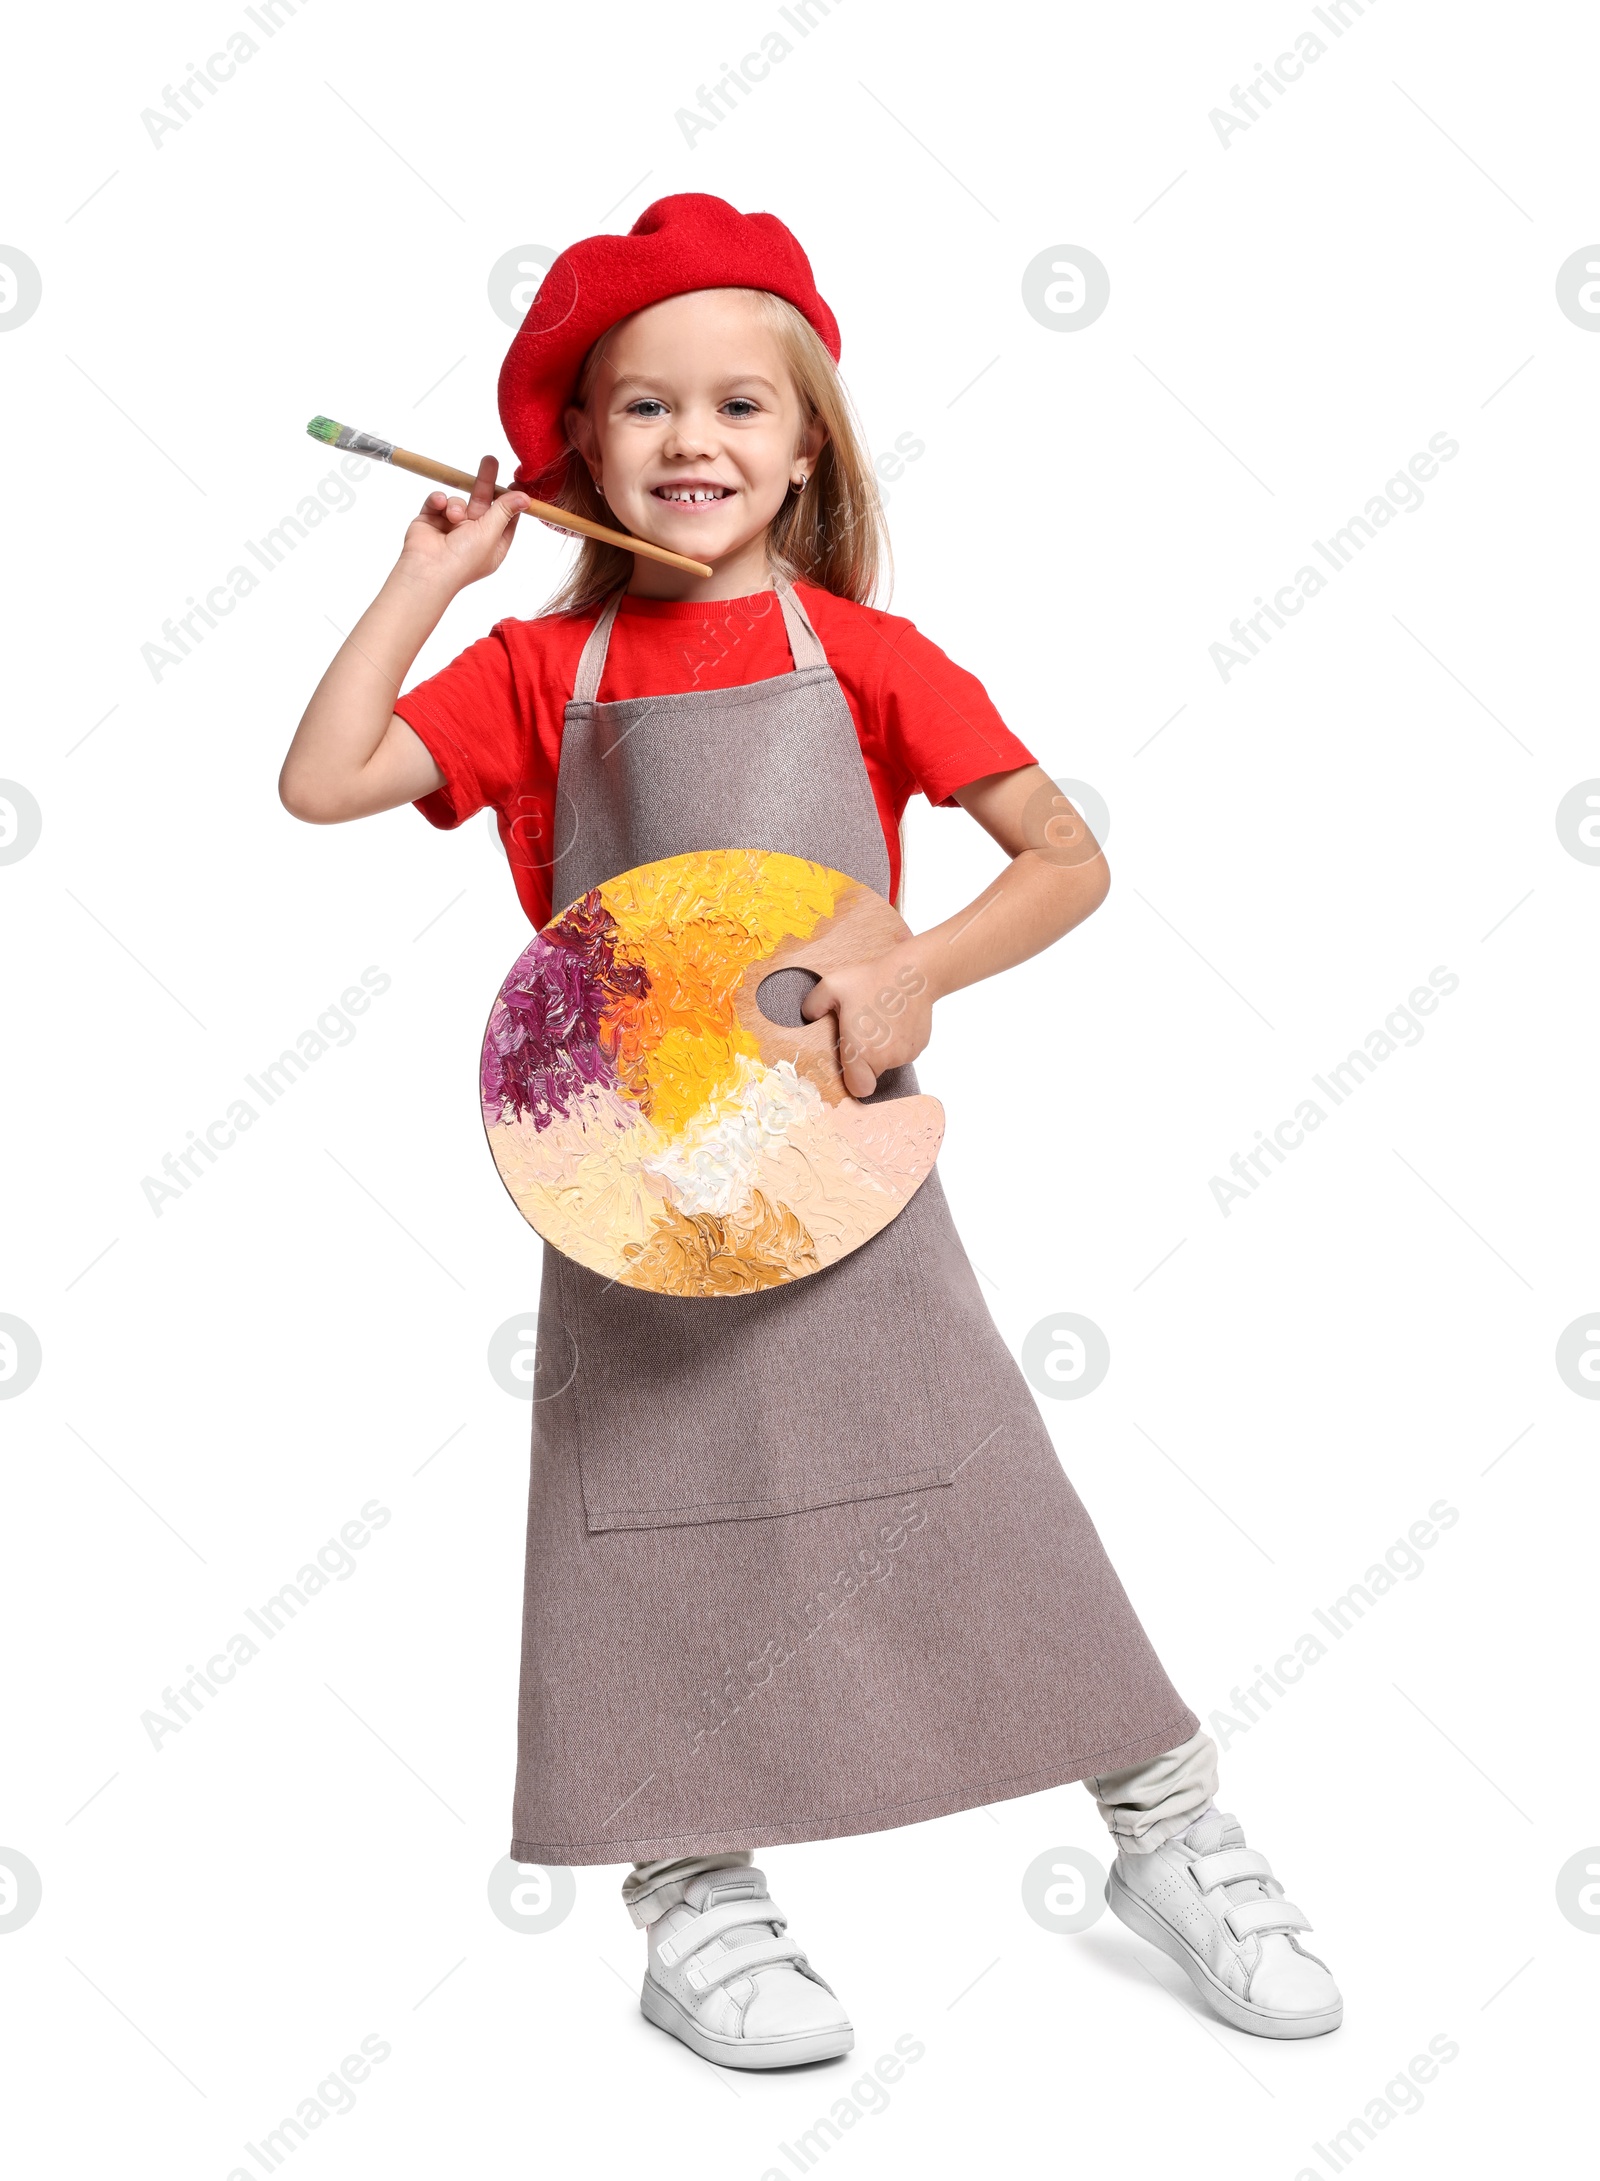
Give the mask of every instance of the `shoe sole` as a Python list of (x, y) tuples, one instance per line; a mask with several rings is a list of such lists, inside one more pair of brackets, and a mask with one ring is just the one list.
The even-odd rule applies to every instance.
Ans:
[(1106, 1900), (1115, 1915), (1131, 1930), (1155, 1946), (1184, 1971), (1203, 2000), (1220, 2019), (1242, 2032), (1275, 2039), (1303, 2039), (1330, 2033), (1342, 2024), (1342, 2000), (1330, 2009), (1304, 2014), (1276, 2013), (1240, 2000), (1224, 1986), (1179, 1935), (1131, 1892), (1112, 1869), (1106, 1888)]
[(841, 2056), (854, 2049), (853, 2029), (847, 2024), (835, 2029), (795, 2035), (780, 2039), (752, 2040), (729, 2038), (705, 2029), (666, 1991), (647, 1975), (641, 1991), (641, 2010), (647, 2019), (712, 2064), (742, 2070), (764, 2070), (797, 2066)]

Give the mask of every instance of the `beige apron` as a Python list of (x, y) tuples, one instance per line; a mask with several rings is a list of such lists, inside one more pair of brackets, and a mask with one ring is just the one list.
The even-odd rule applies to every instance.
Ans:
[[(512, 1856), (549, 1865), (644, 1860), (877, 1830), (1127, 1767), (1184, 1742), (1199, 1724), (1171, 1687), (1056, 1456), (1025, 1382), (987, 1314), (935, 1172), (888, 1227), (834, 1266), (794, 1284), (728, 1300), (675, 1299), (612, 1285), (546, 1245), (540, 1301)], [(563, 724), (553, 899), (561, 906), (626, 868), (692, 850), (751, 846), (812, 858), (888, 893), (884, 835), (848, 705), (798, 599), (778, 591), (795, 671), (743, 686), (602, 704), (596, 699), (618, 600), (604, 610), (586, 645)], [(882, 1077), (877, 1097), (907, 1096), (918, 1087), (909, 1067)]]

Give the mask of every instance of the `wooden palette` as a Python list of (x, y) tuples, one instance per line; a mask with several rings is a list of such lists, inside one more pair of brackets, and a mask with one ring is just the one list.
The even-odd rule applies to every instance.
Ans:
[(790, 968), (816, 972), (875, 957), (910, 934), (899, 914), (873, 890), (816, 862), (760, 850), (714, 850), (638, 866), (585, 895), (552, 920), (517, 958), (491, 1010), (482, 1052), (481, 1086), (486, 1133), (497, 1168), (520, 1212), (547, 1241), (589, 1269), (623, 1285), (674, 1296), (735, 1296), (798, 1280), (839, 1260), (892, 1221), (932, 1169), (944, 1134), (943, 1106), (924, 1094), (863, 1105), (843, 1089), (833, 1016), (791, 1029), (765, 1015), (756, 996), (765, 979)]

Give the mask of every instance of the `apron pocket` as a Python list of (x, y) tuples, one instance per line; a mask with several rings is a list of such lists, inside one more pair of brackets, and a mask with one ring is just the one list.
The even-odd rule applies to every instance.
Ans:
[(579, 1346), (573, 1385), (583, 1500), (588, 1531), (671, 1527), (778, 1516), (948, 1484), (959, 1465), (928, 1294), (918, 1258), (919, 1230), (940, 1208), (924, 1188), (888, 1226), (835, 1265), (792, 1284), (747, 1296), (705, 1300), (653, 1295), (613, 1284), (555, 1252), (563, 1316)]

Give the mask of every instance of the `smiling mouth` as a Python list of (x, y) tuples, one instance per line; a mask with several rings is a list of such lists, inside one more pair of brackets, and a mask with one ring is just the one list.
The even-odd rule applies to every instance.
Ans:
[(683, 507), (696, 507), (716, 505), (735, 494), (736, 488), (721, 484), (685, 482), (660, 485), (652, 489), (652, 496), (668, 504)]

